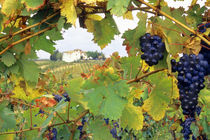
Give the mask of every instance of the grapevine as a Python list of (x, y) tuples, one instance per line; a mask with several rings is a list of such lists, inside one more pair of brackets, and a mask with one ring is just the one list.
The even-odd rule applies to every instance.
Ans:
[[(188, 8), (176, 8), (170, 7), (166, 0), (153, 1), (135, 0), (40, 0), (0, 0), (0, 129), (0, 139), (44, 139), (53, 140), (66, 139), (75, 140), (92, 139), (97, 140), (132, 139), (136, 140), (153, 139), (183, 139), (187, 140), (210, 139), (209, 126), (210, 117), (209, 113), (210, 81), (209, 76), (210, 72), (209, 9), (209, 4), (208, 0), (202, 6), (197, 0), (193, 0)], [(64, 32), (74, 27), (83, 29), (91, 34), (94, 42), (102, 49), (106, 48), (114, 40), (120, 36), (122, 41), (128, 56), (120, 56), (118, 52), (114, 52), (107, 60), (82, 60), (72, 63), (37, 60), (37, 51), (41, 50), (52, 54), (56, 52), (55, 45), (58, 41), (64, 39)], [(117, 16), (130, 21), (138, 20), (136, 27), (122, 32), (118, 29), (119, 25)]]

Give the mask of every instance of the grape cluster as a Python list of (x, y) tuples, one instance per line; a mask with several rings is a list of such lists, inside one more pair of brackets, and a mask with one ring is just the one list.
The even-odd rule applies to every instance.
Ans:
[(104, 117), (104, 120), (107, 126), (109, 123), (109, 118), (105, 119)]
[(119, 128), (119, 124), (116, 122), (114, 122), (113, 125), (114, 126), (110, 131), (111, 135), (112, 133), (113, 138), (120, 139), (120, 137), (118, 137), (117, 132), (117, 128)]
[(140, 42), (141, 50), (144, 54), (141, 55), (141, 58), (150, 66), (158, 64), (158, 61), (163, 59), (163, 54), (165, 50), (165, 45), (162, 41), (162, 40), (159, 36), (155, 35), (153, 36), (148, 33), (147, 32), (144, 36), (140, 37)]
[[(195, 118), (191, 117), (188, 118), (187, 117), (185, 121), (181, 123), (181, 126), (184, 128), (180, 131), (183, 133), (184, 137), (185, 140), (186, 140), (190, 139), (189, 135), (190, 136), (191, 133), (192, 135), (192, 130), (191, 132), (190, 127), (191, 123), (195, 121)], [(194, 136), (193, 137), (194, 139)]]
[(76, 129), (80, 130), (80, 139), (82, 137), (83, 133), (83, 128), (85, 124), (85, 122), (87, 122), (87, 120), (85, 120), (84, 116), (82, 119), (82, 123), (81, 121), (82, 125), (78, 126), (78, 128)]
[(183, 114), (185, 115), (189, 115), (193, 117), (195, 113), (195, 110), (197, 105), (198, 93), (206, 86), (202, 83), (204, 82), (204, 77), (207, 71), (206, 70), (208, 67), (208, 62), (206, 61), (205, 60), (203, 55), (202, 54), (198, 54), (197, 56), (193, 54), (187, 55), (188, 54), (183, 54), (183, 56), (181, 57), (179, 62), (177, 62), (173, 59), (171, 60), (172, 68), (172, 72), (174, 72), (178, 71), (178, 84), (179, 92), (180, 96), (181, 106), (183, 110)]
[(51, 140), (57, 140), (57, 129), (55, 128), (53, 128), (52, 131), (53, 136), (52, 136)]
[[(59, 95), (53, 94), (54, 98), (57, 102), (60, 102), (62, 99), (64, 97), (66, 99), (64, 100), (66, 102), (68, 101), (69, 102), (70, 101), (70, 98), (67, 92), (65, 92), (62, 94), (62, 96)], [(62, 96), (64, 96), (62, 97)]]
[(37, 114), (35, 114), (35, 117), (39, 115), (40, 114), (44, 114), (45, 113), (41, 108)]
[[(184, 139), (187, 140), (189, 139), (189, 135), (192, 133), (190, 129), (190, 126), (193, 121), (195, 121), (195, 113), (196, 111), (199, 116), (201, 109), (198, 105), (197, 107), (198, 101), (198, 95), (200, 91), (201, 90), (205, 87), (204, 82), (204, 76), (206, 75), (208, 67), (209, 67), (208, 62), (203, 58), (205, 57), (201, 54), (196, 55), (192, 54), (188, 55), (186, 54), (182, 54), (184, 55), (180, 58), (179, 62), (175, 62), (177, 61), (173, 59), (171, 60), (172, 68), (172, 72), (177, 72), (178, 70), (178, 75), (177, 80), (178, 78), (178, 83), (177, 85), (179, 89), (180, 98), (181, 104), (181, 106), (183, 110), (183, 114), (188, 116), (188, 117), (181, 125), (183, 128), (182, 132), (184, 135)], [(195, 139), (194, 137), (191, 138)]]
[[(201, 39), (201, 44), (202, 48), (201, 49), (200, 54), (203, 54), (205, 60), (208, 61), (209, 64), (208, 69), (206, 75), (209, 75), (210, 73), (210, 47), (207, 43), (202, 40)], [(204, 31), (205, 33), (208, 27), (209, 29), (210, 25), (210, 21), (209, 23), (203, 24), (199, 24), (198, 27), (198, 32), (204, 33)], [(207, 36), (210, 37), (210, 34)]]

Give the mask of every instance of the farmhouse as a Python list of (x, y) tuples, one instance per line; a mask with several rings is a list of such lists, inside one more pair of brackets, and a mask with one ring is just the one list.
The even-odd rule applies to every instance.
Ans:
[(76, 50), (63, 52), (62, 60), (66, 62), (72, 62), (77, 61), (83, 59), (87, 59), (87, 57), (86, 53), (79, 49), (74, 49)]

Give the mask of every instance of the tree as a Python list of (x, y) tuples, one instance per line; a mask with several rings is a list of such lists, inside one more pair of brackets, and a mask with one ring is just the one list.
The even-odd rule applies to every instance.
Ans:
[[(192, 139), (209, 139), (208, 123), (210, 119), (209, 101), (210, 91), (207, 87), (209, 83), (209, 46), (209, 32), (208, 1), (204, 7), (197, 3), (197, 0), (193, 0), (188, 9), (169, 7), (164, 0), (158, 1), (151, 0), (147, 2), (142, 0), (38, 0), (0, 0), (0, 73), (1, 77), (0, 88), (0, 139), (77, 139), (92, 139), (96, 140), (103, 139), (107, 140), (116, 139)], [(122, 35), (123, 42), (129, 57), (120, 57), (116, 52), (101, 65), (95, 65), (91, 68), (88, 64), (88, 73), (82, 73), (80, 77), (73, 78), (65, 75), (59, 81), (52, 72), (46, 73), (40, 73), (38, 66), (33, 60), (37, 58), (36, 51), (43, 50), (53, 54), (55, 41), (63, 39), (62, 32), (74, 26), (78, 17), (82, 28), (93, 34), (93, 41), (103, 49), (120, 33), (113, 17), (117, 16), (132, 20), (134, 10), (138, 12), (137, 17), (139, 21), (136, 28), (125, 31)], [(73, 66), (70, 72), (77, 71)], [(153, 16), (148, 16), (149, 12)]]
[(86, 53), (88, 57), (92, 57), (93, 59), (97, 59), (102, 58), (100, 59), (105, 59), (105, 55), (101, 52), (102, 53), (95, 51), (96, 52), (90, 51), (86, 52)]
[(55, 61), (61, 61), (62, 59), (62, 53), (61, 53), (57, 50), (55, 51), (54, 52), (54, 53), (50, 55), (50, 60)]

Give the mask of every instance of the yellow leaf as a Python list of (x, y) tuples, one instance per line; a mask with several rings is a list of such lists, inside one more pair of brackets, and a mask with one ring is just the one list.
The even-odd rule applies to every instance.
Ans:
[(103, 19), (101, 16), (94, 14), (92, 15), (87, 15), (87, 20), (86, 18), (85, 24), (87, 28), (87, 31), (92, 33), (93, 31), (94, 33), (94, 28), (93, 21), (99, 21)]
[(41, 96), (42, 95), (44, 94), (42, 93), (40, 93), (38, 89), (35, 89), (27, 84), (28, 83), (24, 82), (24, 87), (22, 83), (23, 83), (23, 78), (15, 78), (15, 76), (12, 76), (11, 80), (12, 79), (13, 79), (15, 84), (15, 88), (13, 90), (14, 95), (11, 97), (15, 98), (20, 99), (27, 101), (29, 101), (29, 102), (36, 98)]
[(60, 8), (61, 8), (61, 15), (66, 17), (67, 18), (67, 22), (71, 23), (72, 24), (75, 26), (77, 17), (76, 8), (75, 10), (74, 0), (59, 0), (63, 3), (62, 4)]
[(21, 6), (20, 2), (16, 0), (4, 0), (4, 2), (1, 1), (2, 5), (2, 7), (1, 12), (5, 14), (7, 17), (16, 15), (17, 13), (18, 15), (17, 11)]
[(82, 2), (86, 2), (84, 3), (89, 4), (99, 2), (104, 2), (108, 0), (79, 0)]
[(142, 108), (138, 106), (139, 107), (132, 105), (134, 104), (128, 104), (123, 111), (121, 119), (121, 126), (124, 128), (128, 127), (128, 129), (141, 130), (143, 127), (143, 122), (144, 118), (143, 115)]
[(194, 54), (198, 55), (199, 51), (200, 53), (201, 47), (200, 45), (201, 39), (197, 37), (193, 37), (195, 38), (191, 38), (186, 41), (186, 44), (188, 44), (184, 46), (187, 46), (185, 47), (191, 49)]
[(133, 20), (133, 18), (132, 11), (128, 11), (123, 15), (123, 19), (126, 19)]
[(177, 86), (177, 82), (178, 82), (176, 78), (174, 77), (172, 78), (173, 82), (173, 86), (172, 95), (172, 99), (176, 99), (179, 98), (179, 90)]
[(166, 110), (168, 106), (169, 105), (165, 102), (161, 100), (160, 100), (158, 104), (155, 104), (157, 103), (153, 101), (157, 99), (156, 98), (154, 94), (153, 96), (151, 96), (146, 100), (145, 101), (143, 107), (143, 108), (147, 113), (148, 111), (148, 114), (152, 116), (155, 121), (158, 121), (162, 119), (165, 115)]
[(175, 83), (174, 79), (172, 77), (168, 76), (166, 71), (158, 73), (152, 75), (148, 78), (153, 86), (152, 90), (149, 96), (149, 98), (144, 101), (143, 109), (156, 121), (157, 121), (161, 120), (164, 116), (169, 104), (173, 101), (174, 98), (178, 98), (178, 90)]

